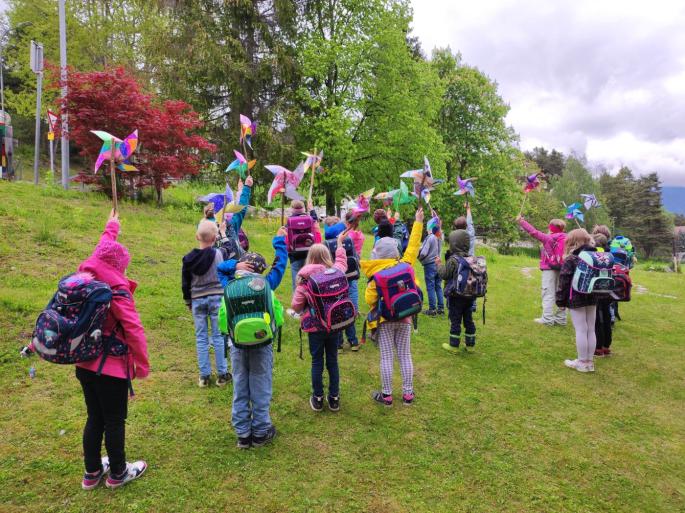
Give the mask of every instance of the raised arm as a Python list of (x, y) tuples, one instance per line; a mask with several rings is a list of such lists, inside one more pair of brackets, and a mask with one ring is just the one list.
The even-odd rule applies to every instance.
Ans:
[(280, 285), (286, 268), (288, 258), (285, 237), (285, 236), (280, 233), (285, 232), (284, 228), (280, 228), (277, 236), (273, 239), (272, 244), (275, 251), (275, 261), (266, 278), (272, 290), (275, 290)]
[(475, 228), (473, 223), (470, 205), (467, 202), (467, 217), (466, 215), (467, 226), (466, 230), (468, 234), (469, 238), (469, 256), (473, 256), (475, 251), (475, 243), (476, 239)]
[(246, 179), (245, 185), (244, 183), (239, 201), (239, 205), (245, 205), (245, 208), (234, 214), (231, 221), (235, 230), (236, 236), (238, 234), (247, 211), (247, 206), (249, 203), (251, 195), (252, 178), (251, 176)]
[(519, 220), (519, 224), (522, 229), (535, 238), (544, 244), (549, 243), (552, 239), (550, 235), (542, 232), (538, 230), (529, 223), (522, 217)]
[(401, 261), (408, 263), (413, 266), (417, 258), (420, 247), (421, 237), (423, 229), (423, 220), (424, 218), (423, 209), (420, 208), (417, 212), (415, 221), (413, 224), (412, 230), (410, 235), (407, 248)]

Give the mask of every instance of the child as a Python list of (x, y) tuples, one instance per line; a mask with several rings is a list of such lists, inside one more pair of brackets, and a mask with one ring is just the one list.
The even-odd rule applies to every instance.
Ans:
[(438, 274), (437, 269), (436, 258), (439, 259), (442, 249), (442, 235), (440, 231), (440, 227), (438, 223), (432, 224), (429, 222), (429, 232), (422, 244), (420, 249), (418, 258), (422, 265), (423, 265), (429, 304), (429, 308), (422, 313), (428, 316), (444, 315), (444, 310), (443, 296), (441, 280)]
[(521, 228), (542, 243), (540, 262), (540, 268), (542, 272), (542, 317), (534, 319), (534, 322), (548, 326), (558, 325), (566, 326), (566, 313), (563, 307), (554, 312), (555, 300), (555, 292), (558, 287), (560, 271), (563, 258), (563, 249), (566, 236), (564, 232), (566, 224), (562, 219), (552, 219), (548, 225), (549, 233), (544, 233), (536, 229), (519, 214), (516, 219)]
[[(309, 347), (312, 358), (311, 376), (313, 393), (309, 401), (311, 408), (317, 412), (323, 411), (324, 393), (323, 379), (324, 353), (329, 377), (329, 392), (327, 398), (329, 409), (338, 412), (340, 407), (339, 390), (339, 371), (337, 357), (339, 340), (343, 337), (340, 332), (321, 332), (308, 332)], [(329, 247), (323, 244), (315, 244), (310, 248), (305, 264), (297, 274), (297, 286), (292, 298), (291, 307), (294, 311), (301, 314), (308, 306), (306, 287), (306, 282), (309, 277), (333, 267), (343, 272), (347, 272), (347, 259), (343, 241), (347, 234), (344, 230), (337, 236), (337, 247), (335, 255), (335, 264), (331, 259)]]
[[(261, 344), (246, 346), (234, 342), (230, 349), (231, 363), (233, 371), (233, 389), (232, 422), (238, 438), (237, 447), (243, 449), (258, 447), (270, 442), (276, 435), (276, 429), (270, 419), (270, 407), (272, 391), (273, 348), (271, 339)], [(263, 256), (255, 253), (248, 253), (242, 256), (238, 265), (234, 260), (221, 263), (218, 269), (222, 282), (228, 283), (236, 278), (252, 274), (261, 275), (267, 267)], [(271, 269), (265, 278), (272, 291), (276, 290), (282, 280), (287, 263), (287, 253), (285, 240), (286, 230), (281, 226), (272, 241), (275, 252), (275, 260)], [(245, 262), (253, 272), (246, 272), (239, 267)]]
[(584, 250), (595, 251), (594, 241), (585, 229), (575, 229), (568, 233), (565, 242), (564, 261), (560, 272), (559, 283), (556, 293), (556, 305), (561, 308), (569, 308), (576, 335), (577, 359), (564, 361), (565, 365), (580, 372), (594, 372), (593, 357), (596, 345), (595, 328), (596, 306), (596, 296), (592, 294), (586, 294), (572, 293), (571, 283), (577, 266), (579, 253)]
[[(414, 399), (413, 378), (413, 363), (411, 355), (410, 340), (412, 328), (411, 316), (399, 321), (386, 321), (381, 316), (378, 321), (378, 343), (380, 351), (380, 370), (382, 386), (382, 390), (373, 392), (372, 397), (375, 401), (386, 406), (392, 406), (393, 348), (396, 352), (402, 376), (403, 400), (404, 405), (411, 405)], [(417, 258), (423, 226), (424, 214), (421, 208), (416, 213), (414, 222), (406, 252), (401, 259), (396, 239), (389, 237), (383, 237), (378, 240), (372, 252), (372, 259), (360, 261), (362, 269), (369, 280), (365, 294), (365, 299), (371, 310), (375, 310), (378, 304), (379, 297), (375, 282), (372, 278), (377, 272), (394, 266), (401, 261), (413, 266)]]
[[(597, 300), (595, 328), (595, 333), (597, 342), (594, 356), (599, 357), (611, 356), (612, 330), (611, 311), (613, 299), (605, 297), (598, 297)], [(607, 226), (603, 225), (598, 225), (593, 228), (592, 234), (598, 251), (609, 251), (610, 232)]]
[[(360, 217), (349, 210), (345, 216), (345, 222), (340, 222), (327, 226), (324, 233), (326, 240), (335, 238), (344, 231), (346, 231), (354, 246), (358, 256), (362, 255), (361, 254), (365, 237), (359, 228), (359, 223)], [(345, 330), (345, 335), (347, 338), (351, 351), (355, 352), (359, 350), (359, 342), (357, 337), (355, 324), (350, 324)], [(358, 280), (348, 280), (350, 298), (358, 312)], [(343, 337), (339, 337), (339, 350), (343, 349)]]
[(203, 209), (203, 220), (205, 219), (214, 222), (216, 222), (215, 214), (214, 210), (214, 206), (212, 203), (208, 203)]
[(241, 227), (245, 217), (251, 196), (251, 189), (253, 182), (252, 176), (248, 176), (241, 190), (238, 204), (246, 207), (235, 213), (228, 213), (222, 214), (223, 218), (220, 223), (219, 232), (218, 244), (222, 252), (223, 260), (239, 259), (245, 251), (241, 244), (240, 237)]
[[(442, 343), (443, 349), (455, 353), (460, 346), (461, 326), (463, 321), (465, 333), (465, 347), (474, 347), (476, 340), (476, 328), (473, 318), (473, 306), (476, 298), (451, 295), (448, 299), (448, 314), (450, 322), (450, 328), (449, 343)], [(465, 229), (467, 221), (463, 218), (459, 218), (455, 221), (454, 226), (464, 226), (464, 228), (455, 229), (448, 235), (449, 254), (444, 265), (440, 263), (440, 258), (436, 257), (435, 261), (438, 266), (437, 272), (440, 278), (448, 283), (455, 278), (460, 264), (456, 257), (469, 257), (471, 234)], [(449, 293), (446, 284), (446, 293)]]
[(217, 377), (216, 384), (221, 387), (226, 385), (229, 380), (224, 340), (218, 326), (218, 313), (221, 306), (223, 291), (218, 275), (217, 267), (223, 260), (221, 252), (214, 246), (218, 233), (216, 223), (204, 219), (199, 225), (196, 235), (200, 247), (193, 250), (183, 257), (182, 276), (182, 289), (184, 301), (193, 314), (196, 338), (196, 348), (200, 375), (198, 383), (201, 388), (207, 387), (210, 381), (211, 369), (207, 323), (211, 325), (211, 339), (214, 349)]
[[(79, 266), (79, 271), (91, 274), (95, 279), (106, 283), (116, 292), (122, 292), (113, 296), (104, 326), (104, 335), (119, 333), (114, 336), (127, 346), (128, 354), (124, 356), (107, 355), (101, 368), (103, 356), (88, 362), (76, 364), (76, 376), (81, 383), (88, 414), (83, 434), (83, 446), (85, 469), (82, 488), (88, 490), (94, 489), (109, 471), (105, 484), (109, 488), (117, 488), (141, 476), (148, 467), (143, 460), (127, 463), (125, 453), (125, 427), (130, 379), (148, 377), (149, 367), (146, 336), (132, 297), (138, 284), (126, 277), (126, 269), (130, 261), (129, 251), (117, 241), (120, 225), (117, 213), (112, 210), (104, 232), (92, 255)], [(100, 459), (103, 433), (108, 457)]]
[[(312, 234), (314, 238), (314, 243), (321, 243), (321, 233), (318, 224), (318, 217), (311, 201), (308, 204), (309, 215), (305, 210), (304, 202), (294, 199), (291, 203), (291, 213), (290, 218), (300, 216), (311, 216), (313, 221), (312, 226)], [(307, 255), (307, 251), (301, 251), (299, 252), (288, 252), (288, 256), (291, 266), (292, 288), (295, 292), (297, 272), (304, 266)], [(288, 314), (294, 315), (289, 309)], [(286, 244), (289, 243), (286, 236)]]

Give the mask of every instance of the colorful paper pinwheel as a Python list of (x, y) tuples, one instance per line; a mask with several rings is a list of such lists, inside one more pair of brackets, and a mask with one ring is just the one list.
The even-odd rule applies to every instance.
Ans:
[(584, 214), (581, 208), (581, 204), (576, 202), (566, 207), (566, 218), (581, 221), (579, 222), (584, 222)]
[(430, 164), (426, 156), (424, 156), (424, 165), (423, 169), (413, 170), (408, 171), (400, 175), (401, 178), (413, 178), (414, 183), (413, 194), (418, 198), (422, 199), (428, 204), (430, 200), (430, 193), (434, 188), (434, 186), (444, 182), (440, 179), (434, 179), (432, 175)]
[(524, 186), (524, 193), (528, 193), (540, 186), (539, 173), (535, 173), (526, 177), (526, 182)]
[(323, 157), (323, 150), (318, 153), (301, 152), (306, 158), (304, 162), (304, 168), (305, 172), (310, 168), (314, 170), (318, 173), (323, 172), (323, 167), (322, 169), (321, 164)]
[(226, 204), (232, 202), (234, 197), (231, 188), (227, 182), (226, 188), (224, 193), (210, 193), (204, 196), (199, 197), (197, 201), (204, 203), (212, 203), (214, 208), (214, 212), (217, 213), (223, 209)]
[(473, 178), (467, 178), (462, 180), (460, 176), (458, 176), (457, 181), (459, 189), (455, 193), (455, 195), (464, 195), (468, 194), (472, 197), (476, 196), (475, 195), (475, 190), (472, 182)]
[(116, 167), (122, 171), (135, 171), (137, 170), (129, 161), (130, 156), (135, 152), (138, 144), (138, 131), (136, 130), (122, 140), (104, 131), (93, 130), (91, 132), (100, 138), (103, 142), (101, 149), (95, 164), (95, 174), (104, 161), (111, 159), (113, 154)]
[(370, 211), (370, 199), (372, 196), (375, 188), (373, 188), (359, 194), (356, 199), (348, 201), (347, 206), (348, 210), (352, 211), (355, 215), (359, 215)]
[(267, 198), (269, 205), (272, 201), (277, 194), (282, 193), (287, 197), (293, 200), (301, 200), (305, 199), (296, 191), (304, 175), (304, 164), (303, 162), (298, 165), (295, 171), (291, 171), (280, 165), (266, 165), (265, 167), (275, 176), (268, 192)]
[(399, 189), (395, 189), (387, 192), (382, 192), (375, 195), (374, 198), (376, 200), (382, 200), (384, 207), (387, 207), (393, 203), (393, 199), (395, 195), (401, 191)]
[(432, 233), (434, 227), (440, 227), (441, 223), (440, 219), (435, 211), (432, 211), (432, 215), (431, 219), (427, 222), (427, 232)]
[(225, 171), (225, 172), (229, 172), (236, 169), (242, 179), (245, 179), (247, 171), (252, 169), (256, 163), (256, 160), (252, 160), (248, 162), (244, 155), (236, 150), (234, 152), (236, 159), (229, 164)]
[(592, 208), (597, 208), (601, 206), (600, 202), (598, 200), (594, 194), (579, 194), (583, 199), (583, 203), (586, 210), (590, 210)]
[(246, 115), (240, 114), (240, 123), (241, 127), (240, 138), (240, 142), (242, 145), (243, 139), (252, 150), (251, 141), (252, 136), (256, 134), (257, 124), (252, 122)]

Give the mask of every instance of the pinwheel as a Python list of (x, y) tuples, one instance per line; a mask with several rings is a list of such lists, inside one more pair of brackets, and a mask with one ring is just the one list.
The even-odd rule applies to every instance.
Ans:
[(321, 164), (323, 157), (323, 150), (317, 154), (315, 149), (313, 153), (301, 152), (307, 158), (304, 162), (304, 169), (305, 173), (310, 167), (312, 170), (310, 180), (310, 184), (308, 198), (310, 202), (312, 198), (314, 181), (315, 174), (323, 172), (323, 167), (322, 169)]
[(204, 196), (199, 197), (197, 201), (204, 203), (212, 203), (215, 213), (219, 213), (223, 209), (226, 204), (233, 201), (233, 194), (231, 188), (227, 182), (225, 192), (221, 193), (210, 193)]
[(236, 159), (229, 164), (225, 171), (227, 173), (235, 169), (243, 180), (246, 176), (246, 172), (252, 169), (256, 163), (256, 160), (252, 160), (248, 162), (244, 155), (236, 150), (234, 152)]
[(110, 168), (111, 184), (113, 207), (115, 211), (118, 209), (118, 203), (115, 171), (115, 167), (125, 172), (138, 170), (128, 160), (138, 147), (138, 131), (135, 130), (123, 140), (120, 139), (106, 132), (94, 130), (92, 132), (102, 140), (103, 144), (95, 164), (95, 174), (105, 160), (110, 160)]
[(400, 192), (400, 188), (386, 192), (382, 192), (375, 195), (374, 198), (376, 200), (382, 200), (384, 207), (388, 207), (392, 204), (395, 195)]
[(440, 219), (435, 211), (433, 209), (431, 218), (427, 223), (427, 230), (430, 234), (431, 233), (435, 227), (440, 227), (441, 223)]
[(240, 123), (241, 127), (240, 138), (240, 143), (244, 145), (245, 141), (252, 150), (251, 141), (252, 136), (256, 134), (257, 125), (253, 122), (246, 116), (240, 113)]
[(537, 173), (525, 176), (526, 181), (523, 190), (525, 194), (521, 206), (519, 213), (519, 217), (522, 214), (524, 206), (526, 202), (528, 197), (528, 193), (534, 190), (540, 186), (540, 182), (539, 177), (541, 173)]
[(475, 195), (475, 190), (472, 182), (476, 178), (467, 178), (462, 180), (460, 176), (458, 176), (457, 181), (459, 188), (455, 193), (455, 195), (464, 195), (468, 194), (472, 197), (476, 196)]
[(375, 188), (372, 188), (358, 195), (356, 199), (348, 201), (347, 208), (354, 213), (352, 214), (359, 215), (370, 211), (370, 207), (370, 201), (369, 201), (373, 194)]
[(268, 204), (271, 204), (276, 194), (282, 193), (281, 218), (281, 224), (284, 225), (284, 219), (285, 197), (295, 200), (301, 200), (305, 199), (296, 191), (304, 175), (304, 162), (301, 162), (293, 172), (284, 167), (279, 165), (266, 165), (265, 168), (269, 170), (274, 176), (273, 181), (267, 195)]
[(583, 198), (583, 204), (586, 210), (590, 210), (592, 208), (597, 208), (601, 206), (600, 202), (598, 200), (594, 194), (580, 194), (581, 198)]
[(584, 223), (584, 214), (581, 208), (581, 204), (577, 202), (570, 205), (566, 206), (566, 218), (575, 220), (580, 229), (579, 221)]
[(434, 186), (444, 182), (440, 179), (434, 179), (432, 175), (430, 164), (426, 156), (424, 156), (424, 165), (423, 169), (413, 170), (408, 171), (400, 175), (401, 178), (413, 178), (414, 182), (413, 194), (418, 198), (424, 200), (428, 205), (430, 201), (430, 193), (434, 188)]

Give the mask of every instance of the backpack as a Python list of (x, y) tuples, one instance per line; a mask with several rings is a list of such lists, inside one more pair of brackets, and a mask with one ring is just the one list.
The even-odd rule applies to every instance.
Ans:
[(614, 265), (613, 254), (605, 252), (587, 251), (583, 250), (578, 254), (578, 263), (572, 279), (572, 291), (584, 294), (610, 294), (614, 288), (613, 269)]
[[(360, 268), (359, 257), (357, 253), (352, 240), (348, 237), (346, 237), (343, 242), (347, 258), (347, 270), (345, 274), (348, 282), (359, 279), (360, 275)], [(325, 244), (328, 246), (333, 261), (335, 261), (335, 253), (337, 249), (337, 239), (326, 240)]]
[(225, 329), (235, 344), (245, 346), (253, 346), (268, 342), (274, 338), (278, 330), (274, 305), (274, 296), (267, 280), (261, 275), (250, 273), (246, 273), (229, 282), (224, 289), (225, 317), (225, 325), (220, 311), (220, 323), (221, 329)]
[(315, 240), (313, 229), (314, 220), (308, 215), (296, 215), (288, 218), (286, 222), (288, 251), (289, 254), (307, 252)]
[(459, 296), (469, 298), (483, 297), (486, 295), (488, 278), (486, 261), (484, 257), (478, 256), (461, 257), (453, 254), (450, 258), (454, 259), (457, 264), (457, 270), (446, 284), (444, 291), (445, 297)]
[(547, 253), (543, 244), (543, 250), (548, 264), (551, 270), (560, 270), (563, 264), (564, 258), (563, 252), (564, 250), (564, 244), (559, 244), (559, 237), (553, 239), (553, 247), (552, 254)]
[(393, 238), (398, 241), (398, 247), (401, 257), (404, 253), (408, 245), (409, 237), (409, 233), (407, 228), (405, 224), (400, 221), (396, 221), (393, 227)]
[(244, 252), (248, 252), (249, 250), (249, 240), (246, 233), (243, 229), (242, 226), (239, 230), (238, 235), (239, 243), (241, 247)]
[(239, 237), (236, 233), (232, 224), (228, 223), (226, 229), (225, 236), (219, 239), (216, 244), (222, 255), (224, 261), (233, 259), (238, 260), (245, 252), (239, 241)]
[(378, 311), (385, 320), (392, 321), (397, 321), (413, 315), (419, 313), (422, 307), (422, 293), (417, 286), (413, 267), (407, 263), (402, 262), (374, 274), (373, 279), (376, 284), (379, 299), (378, 304)]
[(631, 298), (632, 281), (629, 274), (629, 268), (625, 265), (621, 264), (614, 260), (613, 272), (614, 286), (610, 293), (611, 298), (616, 301), (623, 302), (629, 302)]
[[(89, 273), (72, 273), (58, 282), (58, 290), (38, 318), (32, 336), (32, 341), (35, 351), (44, 359), (53, 363), (66, 364), (80, 363), (94, 360), (103, 354), (108, 355), (121, 356), (127, 354), (127, 345), (114, 336), (119, 324), (109, 337), (103, 336), (103, 328), (113, 295), (129, 295), (126, 291), (113, 291), (106, 283), (95, 280)], [(99, 373), (105, 360), (103, 358)]]
[(626, 237), (619, 235), (612, 239), (610, 246), (610, 251), (614, 256), (614, 258), (629, 268), (632, 268), (633, 264), (634, 249), (631, 241)]
[(310, 275), (306, 280), (305, 284), (308, 307), (303, 314), (301, 320), (302, 332), (333, 332), (342, 330), (355, 322), (356, 310), (349, 296), (349, 288), (346, 275), (336, 268), (329, 268), (322, 272)]

